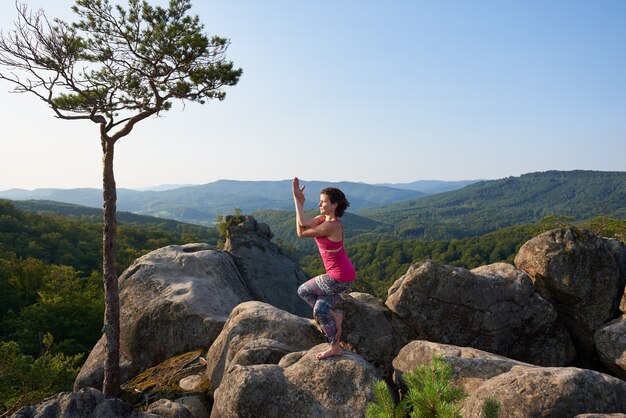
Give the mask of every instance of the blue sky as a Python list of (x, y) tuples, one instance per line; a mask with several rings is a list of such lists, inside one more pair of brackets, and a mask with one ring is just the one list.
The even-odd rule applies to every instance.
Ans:
[[(202, 184), (220, 179), (277, 180), (298, 176), (302, 179), (375, 183), (421, 180), (496, 179), (535, 171), (583, 169), (626, 172), (626, 1), (390, 1), (243, 1), (196, 1), (191, 12), (200, 16), (207, 32), (231, 39), (228, 57), (245, 71), (239, 84), (227, 90), (226, 101), (176, 107), (164, 116), (143, 122), (117, 144), (115, 162), (117, 187), (137, 188), (162, 184)], [(0, 142), (0, 189), (50, 187), (101, 187), (101, 152), (96, 124), (60, 120), (35, 97), (7, 93), (13, 86), (0, 80), (0, 111), (3, 127)], [(72, 20), (71, 1), (32, 1), (27, 2), (34, 10), (43, 7), (48, 16)], [(0, 28), (9, 30), (16, 15), (12, 0), (0, 4)]]

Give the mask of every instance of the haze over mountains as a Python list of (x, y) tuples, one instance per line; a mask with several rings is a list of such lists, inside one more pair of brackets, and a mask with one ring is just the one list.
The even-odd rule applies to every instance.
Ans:
[(383, 183), (378, 185), (409, 190), (415, 190), (427, 194), (435, 194), (459, 189), (471, 184), (476, 183), (483, 180), (468, 180), (452, 181), (430, 180), (420, 180), (408, 183)]
[[(291, 196), (291, 180), (273, 181), (246, 181), (220, 180), (209, 184), (141, 191), (128, 189), (118, 189), (118, 210), (207, 225), (211, 224), (218, 214), (231, 214), (236, 207), (247, 213), (259, 210), (292, 210), (293, 202)], [(468, 181), (459, 182), (427, 181), (408, 183), (406, 189), (393, 185), (371, 185), (362, 183), (344, 182), (335, 183), (315, 181), (303, 181), (307, 198), (306, 208), (316, 208), (321, 188), (332, 186), (340, 188), (349, 196), (352, 210), (393, 203), (447, 190), (463, 187)], [(80, 189), (37, 189), (33, 190), (13, 189), (0, 192), (0, 197), (12, 200), (45, 200), (69, 203), (98, 208), (102, 206), (101, 189), (82, 188)], [(420, 192), (419, 187), (423, 188), (429, 192)]]
[[(417, 191), (387, 186), (345, 182), (336, 183), (305, 181), (307, 196), (306, 208), (315, 214), (319, 190), (330, 185), (342, 188), (352, 204), (345, 217), (349, 238), (359, 241), (380, 237), (400, 239), (441, 240), (481, 235), (509, 226), (536, 222), (549, 215), (572, 217), (580, 221), (604, 215), (626, 220), (626, 172), (577, 171), (538, 172), (504, 179), (474, 182), (459, 189), (430, 195)], [(125, 189), (118, 190), (118, 210), (211, 226), (218, 214), (231, 214), (237, 207), (244, 213), (252, 213), (260, 220), (269, 224), (277, 237), (287, 244), (296, 245), (293, 229), (293, 206), (290, 180), (276, 181), (240, 181), (222, 180), (218, 182), (163, 191), (137, 191)], [(101, 192), (97, 189), (40, 189), (32, 191), (15, 190), (0, 192), (0, 197), (14, 200), (41, 199), (72, 203), (97, 208), (101, 207)], [(446, 181), (441, 186), (452, 187)]]

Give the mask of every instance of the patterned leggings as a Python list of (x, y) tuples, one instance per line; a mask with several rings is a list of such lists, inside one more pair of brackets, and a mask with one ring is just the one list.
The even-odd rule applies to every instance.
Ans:
[(337, 330), (335, 321), (330, 314), (330, 310), (339, 298), (339, 294), (348, 290), (353, 282), (339, 282), (334, 280), (326, 274), (312, 278), (301, 285), (298, 289), (298, 295), (313, 308), (313, 315), (326, 335), (330, 344), (336, 343), (336, 334)]

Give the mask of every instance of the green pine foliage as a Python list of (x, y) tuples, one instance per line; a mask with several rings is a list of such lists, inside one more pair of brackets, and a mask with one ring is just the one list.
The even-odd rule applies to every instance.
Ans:
[(383, 381), (375, 382), (374, 389), (376, 402), (368, 404), (366, 414), (367, 418), (403, 418), (408, 416), (412, 418), (429, 418), (433, 417), (448, 418), (461, 418), (459, 402), (463, 400), (467, 395), (463, 388), (452, 385), (450, 381), (452, 376), (452, 367), (444, 361), (442, 357), (434, 355), (431, 364), (419, 366), (403, 375), (403, 380), (407, 388), (407, 392), (401, 399), (398, 406), (395, 405), (386, 385)]
[(498, 418), (500, 415), (501, 404), (497, 399), (488, 397), (490, 398), (485, 398), (485, 402), (483, 406), (482, 414), (482, 418)]
[(465, 391), (462, 387), (453, 386), (450, 382), (452, 375), (452, 367), (439, 356), (433, 356), (432, 363), (428, 365), (418, 366), (415, 369), (404, 374), (403, 378), (408, 388), (406, 398), (413, 409), (410, 414), (411, 418), (444, 417), (457, 418), (461, 416), (458, 403), (464, 399), (467, 395)]
[(374, 395), (376, 402), (367, 404), (366, 415), (369, 418), (401, 418), (406, 417), (409, 411), (408, 407), (408, 403), (406, 399), (401, 400), (398, 404), (396, 404), (385, 381), (381, 380), (374, 383), (373, 388)]
[(237, 225), (245, 220), (245, 216), (239, 208), (234, 208), (234, 215), (227, 215), (225, 216), (221, 215), (217, 215), (216, 218), (215, 227), (223, 241), (230, 237), (230, 226)]
[[(464, 388), (451, 385), (452, 367), (438, 355), (434, 355), (430, 364), (418, 366), (414, 369), (405, 373), (402, 378), (407, 389), (397, 405), (395, 403), (387, 385), (384, 381), (378, 381), (373, 384), (375, 402), (368, 403), (366, 411), (366, 418), (462, 418), (460, 407), (460, 402), (468, 396)], [(483, 418), (498, 418), (500, 413), (500, 403), (496, 399), (487, 398), (483, 406)]]

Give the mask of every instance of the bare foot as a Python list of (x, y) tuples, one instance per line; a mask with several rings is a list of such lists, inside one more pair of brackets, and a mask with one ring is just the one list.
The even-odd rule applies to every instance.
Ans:
[(343, 354), (343, 350), (338, 342), (335, 342), (335, 343), (331, 345), (329, 349), (316, 355), (316, 359), (319, 360), (327, 358), (334, 356), (339, 356)]
[(341, 338), (342, 332), (342, 330), (343, 314), (333, 312), (331, 315), (333, 318), (336, 324), (336, 333), (335, 340), (339, 342)]

